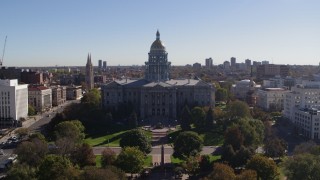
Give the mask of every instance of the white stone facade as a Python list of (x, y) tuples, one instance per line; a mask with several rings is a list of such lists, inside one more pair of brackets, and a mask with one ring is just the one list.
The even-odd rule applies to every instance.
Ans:
[(284, 107), (284, 102), (285, 96), (288, 91), (282, 88), (267, 88), (265, 89), (260, 89), (257, 91), (258, 101), (257, 105), (261, 108), (268, 111), (270, 110), (275, 111), (282, 111)]
[(293, 87), (291, 92), (286, 93), (285, 100), (283, 115), (287, 118), (298, 127), (300, 133), (304, 134), (303, 135), (312, 139), (318, 139), (319, 129), (319, 119), (320, 115), (319, 111), (320, 107), (320, 82), (303, 82), (303, 84), (300, 84)]
[(42, 86), (38, 87), (29, 87), (28, 90), (29, 100), (29, 104), (33, 106), (38, 112), (43, 112), (49, 110), (51, 107), (52, 109), (52, 90), (49, 88)]
[(12, 80), (0, 80), (0, 121), (1, 127), (7, 126), (8, 125), (12, 125), (13, 122), (17, 123), (20, 119), (20, 118), (24, 118), (27, 117), (28, 111), (28, 86), (27, 84), (23, 85), (18, 85), (18, 81), (19, 80), (16, 79)]

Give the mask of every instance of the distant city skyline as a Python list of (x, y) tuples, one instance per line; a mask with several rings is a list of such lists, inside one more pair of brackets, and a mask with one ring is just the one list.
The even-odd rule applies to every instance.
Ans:
[(93, 65), (98, 67), (98, 60), (107, 61), (108, 65), (143, 65), (148, 59), (148, 54), (151, 44), (155, 40), (157, 28), (160, 32), (161, 38), (167, 48), (168, 60), (172, 62), (172, 66), (191, 64), (198, 62), (204, 65), (206, 58), (212, 57), (214, 65), (221, 64), (225, 61), (230, 61), (230, 57), (236, 57), (238, 62), (244, 62), (246, 58), (256, 62), (265, 60), (275, 64), (319, 65), (320, 59), (320, 15), (319, 11), (320, 1), (314, 0), (229, 0), (225, 1), (211, 0), (198, 1), (166, 0), (160, 2), (147, 0), (133, 1), (100, 0), (92, 1), (78, 0), (62, 1), (64, 0), (50, 1), (31, 0), (27, 1), (11, 0), (3, 0), (0, 7), (0, 48), (1, 56), (5, 37), (8, 36), (3, 66), (85, 66), (87, 58), (87, 54), (91, 52)]

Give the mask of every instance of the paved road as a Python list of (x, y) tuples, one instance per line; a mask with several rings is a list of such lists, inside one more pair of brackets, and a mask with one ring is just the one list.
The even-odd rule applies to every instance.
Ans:
[[(217, 146), (204, 146), (202, 150), (201, 154), (211, 154), (216, 150)], [(108, 147), (102, 146), (104, 147), (93, 147), (93, 153), (96, 155), (101, 155), (103, 150)], [(155, 146), (157, 147), (152, 147), (152, 151), (151, 151), (150, 155), (157, 155), (161, 154), (161, 146)], [(173, 148), (171, 146), (167, 146), (167, 144), (164, 148), (164, 154), (168, 155), (172, 155), (173, 153)], [(117, 154), (119, 154), (121, 150), (121, 147), (109, 147), (112, 150)]]
[[(61, 105), (57, 107), (53, 107), (52, 110), (49, 111), (41, 114), (42, 115), (37, 115), (33, 117), (29, 117), (27, 121), (23, 123), (23, 127), (29, 128), (32, 131), (41, 131), (44, 127), (47, 123), (48, 124), (55, 115), (58, 112), (62, 112), (64, 108), (68, 105), (72, 103), (78, 103), (81, 101), (79, 100), (71, 100), (73, 101), (68, 101), (62, 105)], [(3, 142), (7, 141), (8, 138), (12, 135), (14, 135), (14, 131), (9, 134), (5, 136), (4, 136), (0, 139), (0, 143)]]
[(57, 113), (59, 113), (63, 111), (65, 107), (71, 104), (72, 103), (78, 103), (81, 101), (77, 100), (71, 100), (73, 101), (68, 101), (62, 105), (55, 107), (50, 111), (48, 112), (43, 113), (40, 118), (40, 119), (34, 122), (33, 123), (33, 124), (29, 126), (29, 129), (32, 131), (42, 131), (46, 124), (48, 124), (55, 115)]

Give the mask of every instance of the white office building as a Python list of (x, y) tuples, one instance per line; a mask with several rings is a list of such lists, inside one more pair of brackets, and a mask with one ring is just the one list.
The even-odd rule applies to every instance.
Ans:
[(309, 138), (314, 139), (319, 139), (319, 130), (320, 108), (320, 82), (310, 81), (308, 82), (304, 81), (304, 82), (293, 87), (291, 92), (286, 93), (284, 107), (283, 115), (289, 119), (298, 129), (300, 133)]
[(284, 103), (285, 95), (288, 91), (282, 88), (266, 88), (264, 89), (260, 89), (257, 91), (258, 101), (257, 105), (261, 108), (268, 111), (270, 110), (273, 111), (282, 111), (284, 107)]
[(21, 85), (18, 84), (18, 80), (16, 79), (11, 80), (7, 79), (4, 80), (0, 79), (0, 127), (2, 128), (10, 126), (17, 125), (19, 122), (20, 118), (24, 118), (27, 117), (28, 111), (28, 86), (27, 84)]

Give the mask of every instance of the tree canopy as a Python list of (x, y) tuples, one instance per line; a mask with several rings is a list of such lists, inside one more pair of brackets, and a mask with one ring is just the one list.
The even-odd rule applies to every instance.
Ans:
[(237, 177), (236, 176), (233, 169), (229, 166), (225, 164), (219, 163), (214, 163), (213, 171), (210, 175), (209, 173), (208, 179), (221, 180), (233, 180)]
[(283, 164), (284, 170), (285, 175), (291, 180), (297, 180), (306, 179), (315, 180), (320, 179), (320, 158), (319, 156), (307, 153), (306, 153), (295, 155), (291, 158), (287, 158), (284, 162)]
[(28, 116), (33, 116), (37, 114), (36, 110), (35, 109), (32, 105), (28, 104)]
[(192, 121), (191, 113), (188, 106), (186, 105), (182, 110), (181, 112), (180, 123), (182, 130), (190, 130)]
[(191, 110), (191, 114), (192, 120), (196, 127), (204, 127), (206, 125), (205, 120), (206, 114), (204, 110), (200, 107), (195, 107)]
[(80, 173), (73, 167), (71, 162), (68, 159), (58, 155), (47, 155), (42, 162), (39, 167), (38, 174), (38, 179), (41, 180), (47, 180), (66, 179), (76, 179), (76, 177), (79, 177)]
[(77, 147), (71, 155), (71, 158), (70, 158), (73, 163), (79, 165), (80, 167), (89, 166), (94, 166), (96, 164), (95, 159), (95, 155), (94, 155), (92, 147), (88, 144), (87, 143), (83, 143), (81, 146)]
[(229, 115), (231, 119), (244, 118), (251, 118), (250, 110), (248, 104), (242, 101), (236, 100), (237, 101), (230, 102), (227, 107)]
[(48, 147), (47, 142), (40, 139), (33, 137), (35, 138), (30, 139), (30, 141), (25, 141), (18, 145), (19, 146), (15, 149), (15, 153), (16, 155), (17, 153), (19, 162), (24, 163), (32, 167), (35, 167), (39, 165), (44, 157), (48, 152)]
[(255, 170), (257, 173), (258, 178), (260, 178), (264, 180), (271, 180), (276, 179), (279, 175), (278, 169), (276, 163), (272, 160), (266, 157), (259, 155), (255, 155), (249, 160), (246, 166), (249, 169)]
[(216, 99), (216, 101), (227, 101), (228, 99), (228, 90), (224, 88), (218, 88), (215, 93)]
[(184, 159), (190, 156), (193, 156), (201, 152), (203, 145), (203, 141), (197, 133), (190, 131), (184, 131), (186, 132), (181, 132), (176, 138), (174, 142), (174, 156), (177, 157)]
[(128, 173), (139, 173), (142, 171), (145, 157), (143, 152), (141, 151), (136, 147), (124, 147), (118, 156), (116, 161), (117, 167), (121, 168), (124, 171)]
[(107, 148), (103, 150), (102, 155), (101, 161), (102, 167), (110, 166), (115, 164), (117, 158), (116, 153), (109, 148)]
[(100, 106), (101, 98), (101, 93), (98, 89), (94, 88), (95, 89), (92, 89), (88, 92), (84, 94), (81, 100), (81, 103), (87, 105), (87, 107), (92, 108), (98, 108)]
[(146, 154), (150, 153), (151, 151), (151, 143), (150, 139), (148, 139), (147, 135), (142, 130), (138, 129), (134, 129), (125, 133), (121, 140), (120, 141), (120, 145), (122, 148), (127, 147), (138, 147), (140, 151), (141, 151)]
[(287, 143), (283, 140), (275, 137), (273, 138), (269, 138), (266, 140), (264, 148), (266, 156), (274, 158), (275, 157), (281, 157), (285, 155), (287, 147)]
[(77, 143), (82, 142), (85, 136), (84, 131), (84, 127), (80, 121), (76, 120), (71, 120), (73, 121), (65, 121), (60, 123), (56, 125), (55, 130), (55, 135), (56, 139), (67, 138), (68, 138), (76, 142)]

